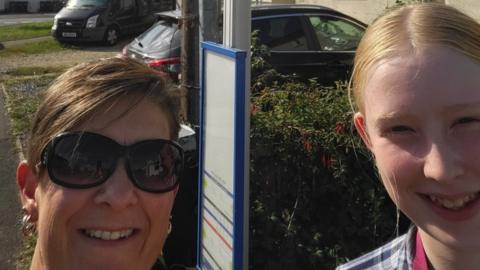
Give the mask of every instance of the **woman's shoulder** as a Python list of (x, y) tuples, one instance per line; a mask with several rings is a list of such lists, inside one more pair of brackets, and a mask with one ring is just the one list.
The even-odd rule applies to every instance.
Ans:
[(347, 263), (336, 268), (336, 270), (364, 270), (371, 269), (402, 270), (411, 269), (412, 261), (412, 248), (414, 243), (413, 241), (416, 231), (416, 227), (411, 227), (407, 233), (394, 239), (386, 244), (362, 256), (348, 262)]

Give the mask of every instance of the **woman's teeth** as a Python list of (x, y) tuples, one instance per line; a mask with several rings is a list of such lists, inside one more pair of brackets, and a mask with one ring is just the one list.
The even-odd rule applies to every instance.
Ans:
[(95, 238), (103, 240), (117, 240), (123, 238), (129, 237), (133, 232), (133, 229), (128, 229), (126, 230), (116, 231), (112, 231), (92, 230), (84, 230), (84, 233), (88, 236), (92, 238)]
[(478, 198), (478, 193), (474, 193), (476, 194), (472, 194), (462, 197), (463, 198), (452, 199), (448, 199), (437, 197), (433, 195), (428, 196), (431, 201), (436, 204), (445, 208), (453, 210), (457, 210), (463, 207), (468, 203)]

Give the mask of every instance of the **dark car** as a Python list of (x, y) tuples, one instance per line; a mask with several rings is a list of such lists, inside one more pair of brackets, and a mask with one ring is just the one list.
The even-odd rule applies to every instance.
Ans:
[[(275, 69), (284, 74), (296, 74), (303, 78), (317, 77), (322, 84), (331, 84), (337, 80), (344, 80), (348, 78), (351, 71), (354, 53), (367, 25), (349, 16), (329, 8), (315, 5), (277, 5), (269, 5), (253, 6), (251, 10), (252, 18), (252, 31), (258, 30), (260, 42), (269, 47), (271, 55), (270, 62)], [(178, 23), (180, 16), (180, 11), (159, 14), (161, 20), (125, 47), (122, 53), (130, 57), (141, 59), (154, 67), (175, 77), (180, 71), (180, 45), (181, 35)]]
[(143, 0), (69, 0), (64, 8), (61, 9), (55, 16), (52, 28), (52, 33), (53, 37), (62, 42), (83, 41), (103, 41), (109, 45), (114, 45), (118, 40), (121, 34), (126, 35), (142, 32), (149, 27), (155, 22), (155, 18), (154, 14), (151, 10), (151, 1)]

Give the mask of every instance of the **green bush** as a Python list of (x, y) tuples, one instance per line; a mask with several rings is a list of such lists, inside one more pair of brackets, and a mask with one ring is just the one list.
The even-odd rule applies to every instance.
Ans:
[(250, 266), (254, 269), (332, 269), (337, 265), (370, 250), (396, 235), (396, 211), (376, 175), (371, 156), (358, 137), (351, 122), (352, 116), (346, 86), (340, 82), (336, 87), (324, 88), (313, 80), (309, 82), (299, 82), (292, 77), (276, 73), (268, 63), (268, 49), (258, 45), (254, 33), (252, 54), (251, 142), (250, 201)]

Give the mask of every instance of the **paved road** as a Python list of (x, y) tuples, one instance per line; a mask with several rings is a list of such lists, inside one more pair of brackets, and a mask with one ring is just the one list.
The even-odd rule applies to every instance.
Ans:
[(20, 206), (17, 188), (15, 182), (15, 171), (18, 158), (8, 134), (8, 118), (4, 106), (4, 97), (0, 88), (0, 269), (5, 270), (14, 270), (14, 257), (20, 242), (21, 237), (19, 231)]
[(1, 14), (0, 17), (0, 26), (8, 25), (25, 23), (40, 22), (46, 22), (53, 21), (53, 19), (55, 15), (55, 13), (40, 13), (36, 14)]

